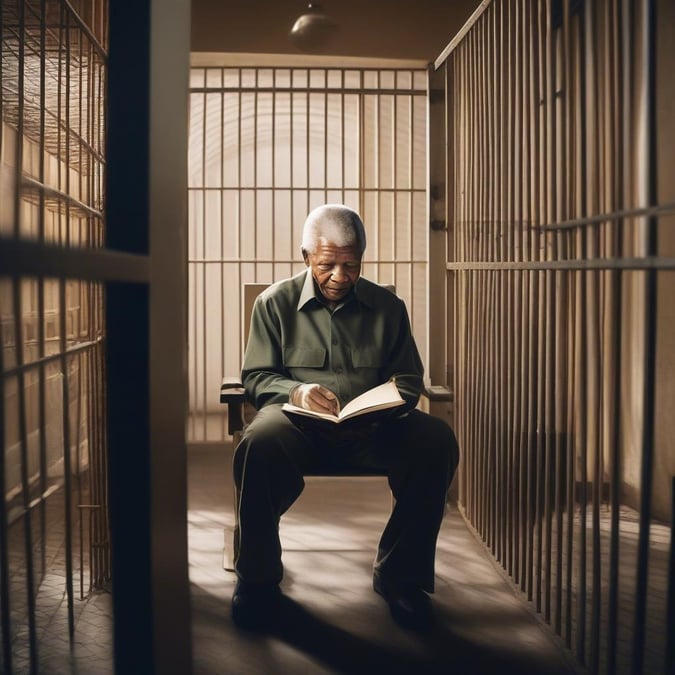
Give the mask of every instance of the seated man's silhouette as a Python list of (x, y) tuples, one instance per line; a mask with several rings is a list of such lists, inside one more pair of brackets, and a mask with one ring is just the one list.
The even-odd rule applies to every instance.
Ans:
[[(313, 469), (359, 467), (385, 469), (396, 502), (380, 540), (374, 563), (373, 587), (387, 602), (393, 617), (403, 626), (414, 628), (427, 627), (432, 617), (429, 593), (433, 592), (436, 541), (445, 509), (447, 491), (458, 464), (459, 452), (454, 434), (446, 423), (415, 408), (423, 386), (423, 368), (403, 301), (387, 289), (359, 276), (366, 243), (364, 225), (356, 212), (342, 205), (324, 205), (312, 211), (305, 222), (301, 249), (307, 271), (272, 285), (259, 296), (254, 306), (242, 374), (247, 397), (259, 412), (246, 428), (234, 456), (234, 476), (239, 496), (235, 541), (235, 570), (238, 577), (231, 605), (233, 620), (239, 625), (253, 627), (273, 619), (283, 573), (278, 520), (304, 490), (303, 474)], [(316, 411), (334, 412), (359, 394), (393, 378), (406, 404), (394, 409), (384, 421), (360, 425), (336, 425), (327, 433), (316, 427), (294, 423), (281, 410), (285, 402)]]

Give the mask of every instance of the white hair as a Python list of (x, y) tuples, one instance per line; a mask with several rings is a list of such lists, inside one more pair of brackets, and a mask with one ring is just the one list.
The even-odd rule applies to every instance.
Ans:
[(363, 223), (359, 215), (352, 209), (340, 204), (325, 204), (312, 210), (307, 217), (303, 229), (302, 250), (311, 253), (315, 253), (322, 238), (335, 245), (340, 247), (356, 245), (362, 255), (366, 247), (366, 237)]

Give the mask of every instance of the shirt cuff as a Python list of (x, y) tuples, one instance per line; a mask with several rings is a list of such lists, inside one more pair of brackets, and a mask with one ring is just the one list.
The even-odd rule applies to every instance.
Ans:
[(291, 386), (291, 387), (288, 392), (288, 402), (292, 404), (293, 404), (293, 402), (292, 398), (295, 391), (296, 390), (300, 387), (302, 383), (298, 382)]

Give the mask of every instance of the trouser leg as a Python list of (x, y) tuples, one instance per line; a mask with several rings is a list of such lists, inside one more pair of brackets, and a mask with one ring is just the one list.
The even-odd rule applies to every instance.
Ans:
[(459, 462), (459, 449), (454, 433), (443, 421), (414, 409), (408, 416), (388, 422), (378, 432), (374, 441), (374, 453), (388, 467), (390, 484), (395, 500), (395, 505), (381, 538), (375, 563), (375, 570), (381, 575), (390, 579), (420, 587), (430, 592), (434, 590), (434, 569), (436, 542), (446, 507), (447, 492)]
[(311, 449), (305, 437), (280, 411), (280, 406), (267, 406), (260, 411), (246, 429), (234, 455), (234, 478), (237, 495), (237, 506), (234, 549), (235, 553), (234, 567), (239, 578), (250, 583), (280, 583), (283, 573), (279, 532), (279, 519), (300, 495), (304, 487), (302, 467)]

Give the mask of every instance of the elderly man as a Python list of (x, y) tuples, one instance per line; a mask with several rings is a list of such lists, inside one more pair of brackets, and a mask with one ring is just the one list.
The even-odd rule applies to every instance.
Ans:
[[(303, 492), (305, 472), (318, 469), (372, 468), (385, 469), (396, 503), (380, 540), (374, 564), (373, 587), (387, 602), (394, 620), (408, 628), (428, 627), (432, 617), (429, 594), (434, 588), (434, 562), (437, 537), (444, 513), (447, 491), (459, 461), (459, 452), (454, 433), (445, 423), (416, 409), (423, 384), (423, 368), (404, 303), (387, 289), (359, 276), (366, 243), (364, 226), (358, 214), (345, 206), (328, 204), (317, 208), (308, 215), (303, 231), (302, 252), (307, 271), (268, 287), (255, 301), (241, 378), (248, 398), (259, 412), (246, 429), (234, 456), (234, 476), (239, 499), (235, 537), (235, 568), (238, 578), (230, 607), (235, 624), (251, 627), (274, 616), (283, 572), (278, 526), (281, 516)], [(281, 410), (286, 402), (314, 411), (337, 412), (345, 403), (367, 390), (393, 378), (404, 402), (382, 423), (351, 425), (344, 432), (339, 425), (326, 434), (320, 428), (294, 423)]]

